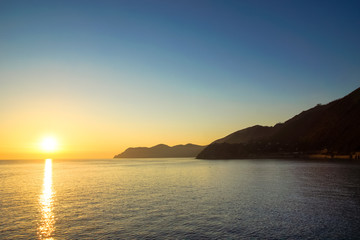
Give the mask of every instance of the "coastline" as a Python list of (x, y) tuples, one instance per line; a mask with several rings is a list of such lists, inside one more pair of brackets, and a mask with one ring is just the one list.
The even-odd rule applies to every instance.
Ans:
[(289, 159), (320, 160), (356, 160), (360, 161), (360, 154), (358, 153), (345, 155), (337, 154), (307, 154), (289, 153), (286, 153), (282, 154), (273, 154), (255, 155), (251, 155), (242, 157), (230, 158), (200, 158), (196, 157), (196, 159), (203, 160), (231, 160), (256, 159)]

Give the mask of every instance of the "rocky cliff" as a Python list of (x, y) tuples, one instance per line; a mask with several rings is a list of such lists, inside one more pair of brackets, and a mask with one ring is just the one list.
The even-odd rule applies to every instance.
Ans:
[(226, 159), (249, 158), (276, 156), (292, 156), (321, 153), (332, 155), (337, 154), (349, 155), (355, 152), (360, 152), (360, 87), (347, 96), (324, 105), (318, 105), (297, 115), (283, 123), (271, 127), (257, 126), (250, 127), (233, 133), (221, 139), (215, 141), (203, 150), (197, 157), (200, 159)]

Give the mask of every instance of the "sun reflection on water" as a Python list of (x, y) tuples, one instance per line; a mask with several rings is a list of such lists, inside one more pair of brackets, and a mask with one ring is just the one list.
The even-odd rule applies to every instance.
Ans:
[(39, 239), (53, 240), (54, 238), (52, 237), (55, 229), (54, 225), (55, 223), (55, 219), (53, 211), (54, 193), (52, 189), (52, 159), (46, 159), (45, 162), (44, 173), (43, 186), (43, 190), (42, 194), (39, 199), (41, 215), (41, 220), (38, 229), (38, 235)]

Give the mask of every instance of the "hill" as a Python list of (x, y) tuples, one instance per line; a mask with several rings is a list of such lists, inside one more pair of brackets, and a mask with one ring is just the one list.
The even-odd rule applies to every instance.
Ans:
[(318, 105), (297, 115), (283, 123), (271, 127), (261, 126), (258, 125), (235, 132), (221, 139), (215, 141), (203, 150), (197, 157), (200, 159), (222, 159), (255, 158), (268, 157), (310, 156), (316, 154), (322, 154), (323, 156), (346, 155), (350, 156), (360, 151), (360, 87), (347, 96), (324, 105)]
[(195, 144), (178, 145), (171, 147), (164, 144), (160, 144), (149, 148), (145, 147), (127, 148), (124, 152), (114, 156), (114, 158), (168, 158), (189, 157), (196, 157), (206, 146), (193, 145)]

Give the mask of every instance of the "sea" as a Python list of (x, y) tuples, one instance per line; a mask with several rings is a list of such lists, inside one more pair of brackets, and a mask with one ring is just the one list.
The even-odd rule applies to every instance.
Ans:
[(0, 239), (152, 239), (337, 239), (360, 239), (360, 161), (326, 161), (271, 159), (255, 160), (200, 160), (188, 158), (152, 159), (59, 160), (55, 159), (29, 160), (0, 160)]

